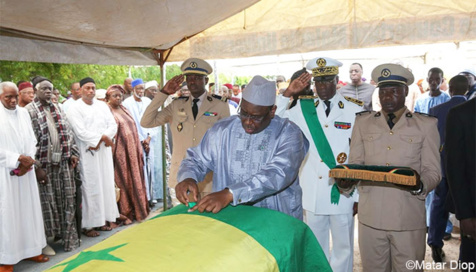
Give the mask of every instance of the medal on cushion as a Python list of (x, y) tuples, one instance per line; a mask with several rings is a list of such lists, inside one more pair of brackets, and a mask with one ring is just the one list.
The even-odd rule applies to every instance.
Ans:
[(177, 127), (178, 132), (181, 132), (183, 128), (183, 124), (181, 123), (179, 123)]

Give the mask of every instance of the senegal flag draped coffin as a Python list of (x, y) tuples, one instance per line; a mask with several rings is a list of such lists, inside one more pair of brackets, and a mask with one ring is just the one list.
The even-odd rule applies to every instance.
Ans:
[(132, 271), (190, 272), (201, 271), (207, 272), (256, 271), (287, 271), (291, 272), (308, 271), (332, 271), (322, 250), (311, 230), (301, 221), (282, 213), (273, 210), (249, 206), (229, 206), (217, 214), (193, 212), (189, 213), (183, 204), (147, 221), (127, 229), (51, 267), (48, 271), (111, 271), (115, 272)]

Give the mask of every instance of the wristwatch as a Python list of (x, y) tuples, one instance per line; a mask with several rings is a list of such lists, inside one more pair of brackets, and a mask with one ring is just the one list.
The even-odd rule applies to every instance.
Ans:
[(418, 190), (415, 190), (409, 192), (413, 195), (420, 195), (422, 193), (423, 189), (423, 183), (420, 182), (420, 186)]

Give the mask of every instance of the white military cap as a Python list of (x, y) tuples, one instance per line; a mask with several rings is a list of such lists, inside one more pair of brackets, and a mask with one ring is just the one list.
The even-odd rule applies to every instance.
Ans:
[(147, 89), (151, 87), (158, 87), (158, 82), (155, 80), (154, 80), (147, 82), (145, 85), (145, 89)]
[(208, 75), (212, 73), (213, 71), (212, 67), (205, 61), (201, 59), (197, 58), (190, 58), (183, 62), (181, 66), (181, 71), (182, 71), (184, 75), (191, 74), (195, 74)]
[(261, 76), (258, 75), (253, 77), (242, 93), (242, 99), (246, 100), (246, 101), (255, 105), (262, 106), (271, 106), (275, 104), (276, 96), (276, 83), (273, 81), (269, 81)]
[(371, 76), (375, 83), (376, 82), (378, 86), (388, 83), (397, 83), (404, 84), (408, 86), (414, 82), (414, 77), (411, 71), (404, 67), (398, 64), (389, 63), (385, 63), (378, 66), (373, 70)]
[(337, 60), (327, 57), (316, 57), (318, 58), (311, 59), (306, 65), (307, 69), (312, 71), (312, 77), (329, 76), (334, 76), (339, 74), (339, 69), (342, 65), (342, 63)]
[(95, 93), (95, 98), (98, 99), (105, 99), (106, 95), (106, 92), (108, 92), (104, 89), (97, 89)]
[(460, 75), (462, 73), (470, 74), (474, 76), (472, 77), (476, 77), (476, 71), (473, 69), (470, 68), (466, 69), (461, 72), (460, 71)]

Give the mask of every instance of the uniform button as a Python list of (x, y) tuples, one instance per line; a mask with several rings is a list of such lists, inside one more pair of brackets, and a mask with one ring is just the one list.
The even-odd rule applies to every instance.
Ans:
[(240, 199), (238, 199), (238, 202), (241, 203), (243, 201)]
[(323, 162), (322, 158), (320, 161), (321, 162)]
[(391, 150), (391, 147), (389, 146), (386, 148), (389, 150)]
[(393, 135), (394, 134), (393, 131), (390, 131), (390, 135)]
[(328, 126), (326, 123), (325, 127), (327, 128)]
[(410, 139), (409, 138), (409, 142), (412, 142), (414, 140)]
[(193, 125), (194, 128), (196, 128), (196, 125)]
[(374, 138), (371, 136), (368, 138), (371, 140)]
[(319, 176), (319, 179), (322, 179), (322, 176)]
[(387, 163), (386, 162), (386, 166), (389, 166), (391, 164)]
[(193, 138), (193, 141), (197, 140), (195, 139), (197, 138)]

